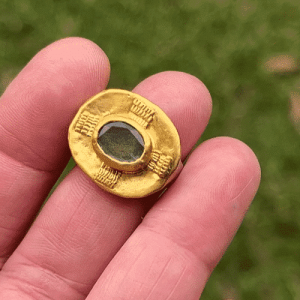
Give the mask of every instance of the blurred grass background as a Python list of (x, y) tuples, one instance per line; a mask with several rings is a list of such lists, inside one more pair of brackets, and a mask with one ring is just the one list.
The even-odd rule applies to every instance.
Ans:
[(144, 78), (160, 71), (175, 70), (191, 73), (201, 79), (211, 92), (214, 104), (212, 118), (205, 133), (199, 142), (220, 135), (231, 136), (242, 140), (252, 148), (258, 157), (262, 168), (262, 183), (255, 200), (234, 240), (210, 279), (201, 298), (205, 300), (215, 299), (274, 299), (300, 299), (300, 154), (300, 137), (289, 117), (290, 106), (289, 102), (290, 92), (300, 87), (300, 75), (275, 76), (268, 73), (263, 67), (266, 60), (274, 55), (287, 54), (300, 57), (300, 2), (296, 0), (244, 0), (240, 1), (218, 0), (127, 0), (123, 1), (105, 0), (46, 0), (0, 0), (0, 92), (2, 93), (11, 80), (32, 57), (39, 50), (57, 39), (69, 36), (80, 36), (90, 39), (102, 47), (111, 61), (112, 73), (109, 87), (131, 89)]

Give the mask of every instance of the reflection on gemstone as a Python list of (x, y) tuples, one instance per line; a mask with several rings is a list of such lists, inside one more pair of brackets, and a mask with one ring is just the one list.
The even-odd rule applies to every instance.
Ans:
[(99, 145), (106, 154), (115, 159), (121, 162), (132, 162), (136, 160), (142, 156), (144, 149), (144, 141), (142, 137), (138, 131), (134, 127), (124, 122), (119, 121), (115, 122), (110, 122), (106, 124), (100, 129), (97, 140)]

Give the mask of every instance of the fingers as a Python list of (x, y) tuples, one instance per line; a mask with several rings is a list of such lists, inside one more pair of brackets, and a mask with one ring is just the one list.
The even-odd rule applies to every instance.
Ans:
[(198, 299), (211, 272), (223, 254), (240, 224), (258, 187), (260, 179), (260, 169), (256, 157), (249, 148), (239, 141), (228, 138), (217, 138), (206, 142), (194, 151), (179, 177), (170, 189), (148, 213), (141, 224), (127, 241), (108, 266), (88, 296), (86, 300), (103, 299), (140, 299), (155, 300), (164, 299), (193, 300)]
[[(150, 199), (122, 199), (101, 190), (76, 167), (52, 196), (27, 235), (16, 251), (5, 265), (2, 272), (2, 284), (0, 292), (7, 290), (14, 286), (21, 286), (24, 281), (29, 282), (27, 290), (32, 286), (43, 286), (43, 295), (50, 295), (55, 299), (83, 299), (88, 293), (109, 262), (141, 221), (148, 207)], [(184, 156), (188, 153), (201, 134), (208, 121), (211, 110), (211, 101), (208, 91), (199, 80), (190, 75), (177, 72), (165, 72), (150, 77), (140, 84), (134, 91), (148, 98), (166, 111), (177, 127), (180, 135)], [(186, 118), (186, 123), (182, 122), (182, 118)], [(169, 93), (164, 92), (169, 89)]]
[(92, 42), (78, 38), (72, 38), (59, 41), (47, 47), (35, 56), (10, 85), (0, 99), (0, 238), (0, 269), (7, 258), (22, 238), (37, 211), (52, 187), (69, 158), (69, 153), (67, 141), (67, 132), (68, 126), (80, 104), (92, 95), (105, 88), (109, 77), (109, 62), (102, 50)]

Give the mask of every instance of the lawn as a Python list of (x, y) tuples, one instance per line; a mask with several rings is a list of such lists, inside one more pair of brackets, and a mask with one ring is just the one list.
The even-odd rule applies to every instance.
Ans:
[(111, 62), (112, 72), (109, 87), (131, 89), (144, 78), (160, 71), (175, 70), (191, 73), (201, 79), (211, 92), (214, 106), (211, 120), (199, 143), (215, 136), (225, 135), (240, 139), (249, 145), (257, 155), (262, 167), (262, 182), (256, 198), (234, 240), (210, 279), (201, 299), (265, 300), (300, 299), (300, 154), (300, 136), (290, 119), (290, 93), (300, 88), (300, 75), (296, 73), (283, 76), (274, 75), (264, 69), (264, 64), (270, 57), (280, 54), (285, 54), (300, 57), (300, 2), (296, 0), (231, 1), (227, 0), (127, 0), (123, 1), (105, 0), (46, 0), (0, 0), (0, 93), (35, 53), (53, 41), (68, 36), (81, 36), (96, 42), (107, 54)]

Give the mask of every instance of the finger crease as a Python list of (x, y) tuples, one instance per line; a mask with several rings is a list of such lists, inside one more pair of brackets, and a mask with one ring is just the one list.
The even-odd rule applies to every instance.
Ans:
[[(32, 153), (37, 157), (41, 159), (41, 160), (45, 162), (49, 165), (54, 165), (49, 161), (33, 150), (30, 146), (25, 143), (25, 142), (18, 138), (11, 132), (1, 124), (0, 123), (0, 128), (2, 129), (10, 135), (11, 137), (19, 142)], [(3, 154), (8, 156), (18, 162), (25, 166), (35, 170), (37, 171), (48, 172), (50, 173), (56, 171), (54, 170), (45, 170), (30, 166), (24, 162), (23, 162), (11, 157), (9, 154), (2, 151), (1, 151)]]

